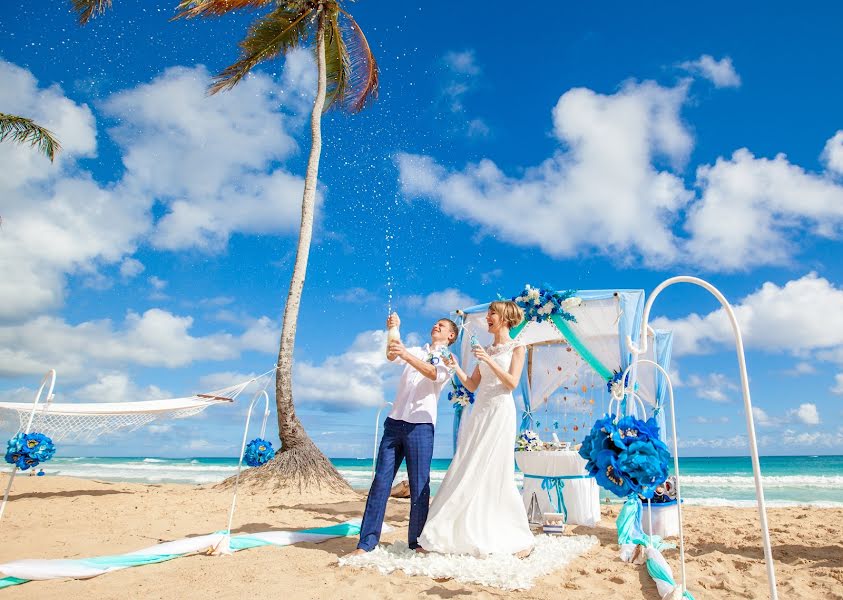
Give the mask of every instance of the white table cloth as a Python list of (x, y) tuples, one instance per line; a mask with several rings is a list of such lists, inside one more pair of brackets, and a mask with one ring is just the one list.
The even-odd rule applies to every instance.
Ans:
[[(528, 510), (534, 493), (543, 512), (567, 512), (567, 524), (593, 526), (600, 521), (600, 506), (599, 489), (594, 479), (585, 470), (586, 461), (575, 451), (568, 450), (560, 451), (542, 450), (544, 451), (519, 451), (515, 453), (517, 465), (524, 475), (522, 497), (525, 506)], [(561, 487), (561, 493), (564, 507), (557, 506), (558, 500), (557, 486)], [(551, 480), (545, 479), (563, 477), (565, 479)]]

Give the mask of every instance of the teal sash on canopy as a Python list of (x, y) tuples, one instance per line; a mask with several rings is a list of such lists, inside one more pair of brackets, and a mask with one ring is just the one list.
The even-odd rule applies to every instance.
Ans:
[[(605, 367), (584, 344), (569, 325), (564, 318), (557, 314), (553, 314), (549, 317), (560, 333), (583, 360), (587, 362), (591, 368), (607, 381), (611, 380), (613, 375), (612, 371)], [(523, 330), (529, 321), (523, 320), (520, 324), (510, 330), (510, 338), (515, 339)]]

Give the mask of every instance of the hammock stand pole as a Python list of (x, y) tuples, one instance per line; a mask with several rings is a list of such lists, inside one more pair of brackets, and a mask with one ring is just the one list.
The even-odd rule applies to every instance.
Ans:
[[(53, 397), (53, 393), (56, 377), (56, 370), (51, 368), (43, 378), (37, 393), (35, 397), (28, 421), (23, 433), (28, 435), (33, 422), (35, 413), (38, 407), (44, 389), (49, 381), (49, 386), (45, 402), (49, 403)], [(8, 501), (9, 494), (18, 469), (14, 464), (9, 475), (9, 479), (0, 508), (0, 519), (1, 521)]]
[(256, 392), (249, 406), (245, 423), (234, 489), (231, 506), (229, 512), (228, 524), (223, 537), (219, 543), (214, 549), (214, 553), (219, 554), (230, 554), (231, 552), (227, 543), (230, 537), (232, 524), (236, 506), (237, 496), (240, 476), (247, 442), (249, 427), (253, 409), (260, 398), (264, 398), (264, 412), (260, 436), (262, 438), (264, 437), (267, 424), (267, 420), (270, 413), (269, 402), (269, 397), (265, 389)]

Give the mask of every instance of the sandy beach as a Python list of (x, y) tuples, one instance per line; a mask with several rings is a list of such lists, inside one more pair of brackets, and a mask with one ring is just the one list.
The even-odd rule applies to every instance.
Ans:
[[(617, 506), (605, 506), (601, 526), (595, 528), (575, 527), (573, 533), (595, 535), (601, 543), (563, 570), (548, 576), (528, 591), (513, 592), (398, 573), (385, 576), (371, 570), (337, 567), (337, 560), (356, 546), (356, 537), (282, 548), (256, 548), (225, 557), (193, 556), (108, 574), (93, 579), (30, 582), (1, 593), (20, 598), (237, 598), (255, 596), (293, 598), (468, 598), (570, 599), (587, 597), (624, 599), (657, 598), (656, 590), (644, 568), (619, 562), (613, 524)], [(65, 477), (17, 478), (2, 526), (1, 563), (22, 558), (79, 558), (133, 551), (164, 541), (218, 531), (224, 528), (231, 495), (210, 487), (111, 483)], [(691, 507), (686, 510), (687, 569), (690, 588), (697, 598), (764, 598), (768, 596), (755, 510)], [(770, 510), (769, 517), (781, 598), (843, 599), (843, 509), (798, 508)], [(346, 499), (314, 498), (312, 502), (263, 494), (244, 494), (240, 497), (234, 533), (326, 526), (361, 516), (364, 496), (353, 494)], [(405, 538), (409, 505), (407, 500), (391, 499), (386, 521), (397, 528), (383, 539), (384, 543)], [(665, 554), (676, 572), (679, 551), (669, 551)]]

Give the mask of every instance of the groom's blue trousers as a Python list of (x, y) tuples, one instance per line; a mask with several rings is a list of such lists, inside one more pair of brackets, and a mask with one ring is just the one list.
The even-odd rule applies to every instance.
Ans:
[(379, 542), (387, 503), (394, 478), (402, 462), (406, 459), (411, 501), (408, 535), (408, 544), (410, 548), (418, 548), (418, 538), (426, 522), (429, 508), (430, 490), (430, 468), (433, 450), (434, 426), (429, 423), (413, 423), (387, 418), (384, 423), (384, 432), (379, 447), (374, 480), (369, 493), (361, 526), (360, 539), (357, 547), (367, 551), (373, 550)]

